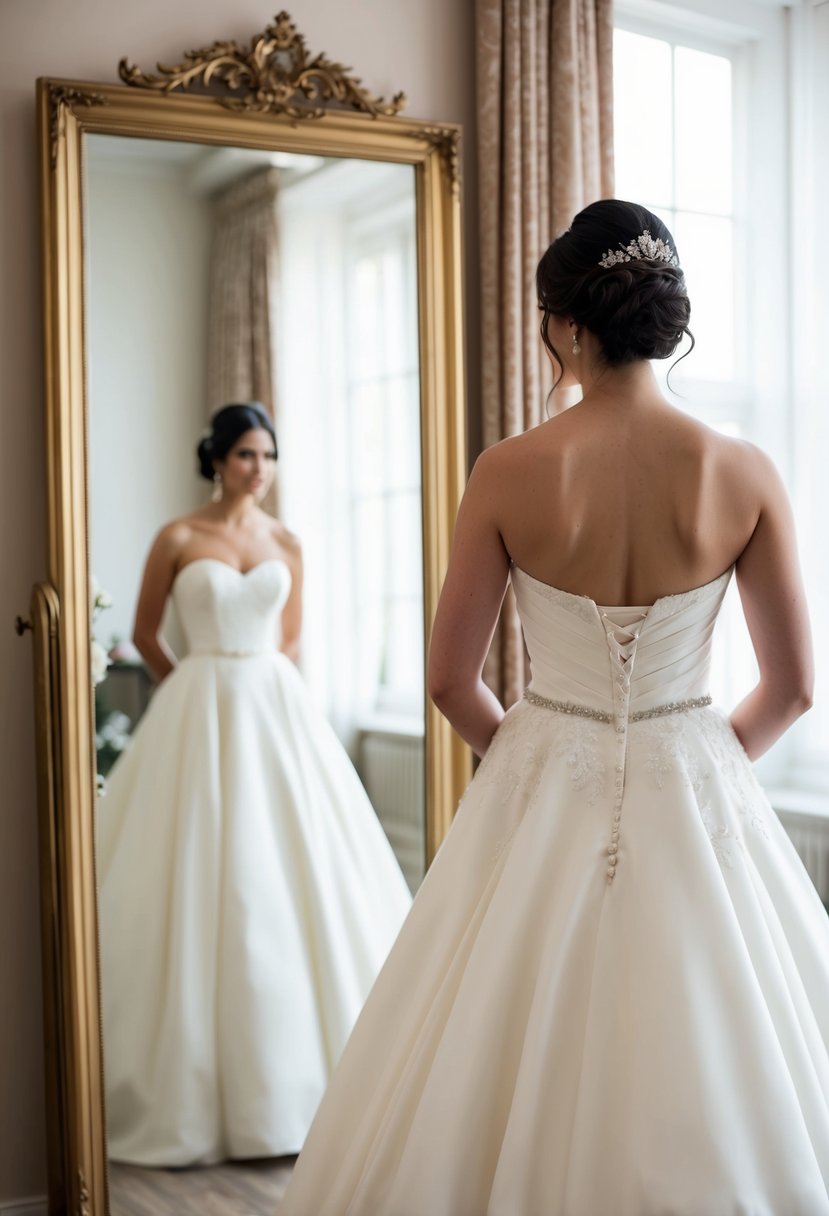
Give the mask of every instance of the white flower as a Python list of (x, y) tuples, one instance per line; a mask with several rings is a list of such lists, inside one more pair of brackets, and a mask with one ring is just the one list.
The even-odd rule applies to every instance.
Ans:
[(90, 654), (91, 676), (93, 685), (98, 685), (105, 679), (108, 667), (108, 657), (104, 648), (95, 639), (91, 639)]
[(99, 797), (104, 797), (106, 794), (106, 778), (100, 773), (96, 773), (96, 790)]
[(118, 711), (112, 711), (101, 729), (100, 733), (96, 738), (96, 747), (107, 745), (115, 751), (121, 752), (128, 746), (130, 739), (129, 731), (130, 721), (128, 716)]
[(90, 574), (90, 600), (93, 621), (101, 611), (112, 606), (113, 601), (109, 592), (102, 588), (97, 578), (94, 574)]

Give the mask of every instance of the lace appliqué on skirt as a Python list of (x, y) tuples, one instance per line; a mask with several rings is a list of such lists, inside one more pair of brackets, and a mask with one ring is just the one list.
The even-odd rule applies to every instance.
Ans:
[(724, 780), (734, 800), (739, 814), (746, 826), (768, 839), (765, 821), (764, 809), (768, 805), (766, 796), (756, 777), (751, 763), (724, 712), (716, 709), (711, 709), (699, 714), (699, 727), (714, 756), (719, 776)]
[(593, 806), (598, 798), (604, 793), (606, 769), (600, 746), (599, 732), (602, 728), (595, 725), (591, 720), (572, 717), (563, 720), (552, 749), (554, 755), (564, 761), (574, 789), (586, 793), (588, 806)]
[[(712, 773), (725, 785), (731, 802), (743, 822), (743, 830), (754, 831), (767, 838), (767, 832), (762, 812), (764, 797), (750, 764), (725, 716), (717, 709), (703, 709), (688, 723), (668, 718), (641, 724), (638, 729), (638, 740), (645, 751), (644, 767), (657, 789), (662, 790), (670, 779), (677, 774), (690, 786), (699, 810), (700, 819), (707, 833), (716, 858), (723, 869), (733, 870), (738, 850), (745, 848), (742, 833), (716, 813), (712, 804)], [(700, 732), (711, 753), (714, 763), (705, 763), (694, 743), (696, 729)]]
[(593, 806), (605, 790), (605, 764), (602, 754), (600, 732), (604, 728), (588, 719), (552, 715), (524, 700), (507, 713), (475, 775), (497, 789), (506, 806), (513, 795), (520, 794), (520, 819), (509, 826), (497, 842), (493, 854), (493, 861), (497, 861), (509, 846), (528, 811), (535, 805), (543, 776), (550, 761), (563, 760), (573, 788), (586, 796), (588, 806)]
[[(492, 739), (472, 782), (463, 795), (459, 807), (463, 805), (474, 786), (481, 780), (496, 790), (505, 807), (515, 794), (521, 793), (521, 818), (534, 805), (549, 753), (547, 749), (539, 746), (537, 736), (527, 720), (527, 715), (533, 712), (531, 707), (520, 702), (508, 711)], [(510, 825), (495, 845), (492, 859), (495, 863), (509, 846), (520, 824), (520, 820)]]

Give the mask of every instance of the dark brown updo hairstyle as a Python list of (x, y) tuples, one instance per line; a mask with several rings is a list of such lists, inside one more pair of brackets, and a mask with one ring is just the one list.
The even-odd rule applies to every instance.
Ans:
[(242, 435), (252, 429), (265, 429), (273, 439), (275, 453), (277, 448), (274, 425), (263, 405), (257, 401), (241, 404), (229, 404), (219, 409), (211, 418), (211, 433), (200, 441), (197, 448), (200, 475), (213, 482), (215, 473), (213, 460), (223, 460)]
[[(544, 314), (541, 324), (541, 337), (563, 372), (563, 364), (547, 335), (549, 315), (570, 317), (590, 331), (601, 343), (603, 358), (609, 366), (619, 366), (643, 359), (664, 359), (673, 354), (685, 333), (692, 339), (688, 354), (695, 343), (688, 326), (691, 310), (683, 272), (679, 265), (673, 236), (661, 219), (643, 206), (622, 200), (606, 199), (591, 204), (576, 215), (570, 227), (553, 242), (539, 261), (536, 277), (538, 303)], [(621, 253), (647, 231), (653, 240), (665, 242), (675, 257), (675, 263), (655, 257), (635, 257), (606, 266), (600, 263), (611, 253)]]

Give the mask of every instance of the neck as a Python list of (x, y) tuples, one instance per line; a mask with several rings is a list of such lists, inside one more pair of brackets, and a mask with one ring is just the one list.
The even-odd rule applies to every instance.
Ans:
[(656, 401), (664, 402), (664, 396), (660, 389), (651, 363), (644, 359), (618, 367), (607, 367), (598, 360), (586, 361), (581, 373), (582, 402), (597, 402), (611, 399), (615, 404), (621, 399), (633, 402)]
[(252, 495), (245, 494), (236, 497), (224, 496), (214, 507), (216, 517), (229, 526), (239, 526), (246, 523), (256, 509), (256, 504)]

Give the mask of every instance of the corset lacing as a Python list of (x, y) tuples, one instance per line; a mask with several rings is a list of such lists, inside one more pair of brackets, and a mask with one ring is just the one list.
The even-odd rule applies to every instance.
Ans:
[(648, 613), (648, 608), (598, 608), (608, 646), (613, 694), (613, 713), (572, 702), (554, 700), (526, 688), (523, 697), (531, 704), (559, 712), (615, 725), (614, 791), (610, 840), (606, 850), (606, 874), (608, 884), (612, 883), (618, 865), (622, 803), (624, 797), (628, 723), (709, 706), (713, 700), (709, 695), (671, 702), (642, 711), (629, 712), (630, 687), (639, 633)]

